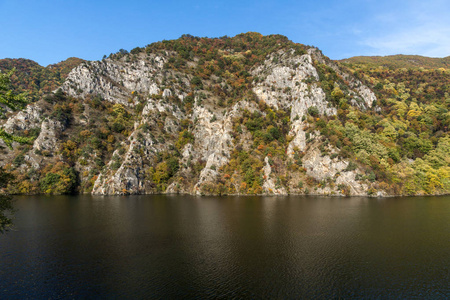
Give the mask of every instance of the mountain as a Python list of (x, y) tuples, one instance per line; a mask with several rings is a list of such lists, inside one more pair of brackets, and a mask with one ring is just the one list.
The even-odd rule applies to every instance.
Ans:
[(0, 59), (0, 71), (6, 72), (14, 68), (17, 70), (12, 77), (11, 80), (16, 92), (21, 93), (26, 91), (32, 101), (37, 101), (41, 96), (58, 88), (64, 81), (70, 71), (85, 60), (73, 57), (64, 61), (44, 67), (31, 60), (21, 58), (19, 59)]
[(416, 55), (393, 55), (389, 56), (358, 56), (345, 59), (338, 61), (345, 64), (361, 64), (369, 66), (376, 67), (382, 66), (391, 69), (398, 69), (402, 68), (413, 69), (420, 68), (429, 69), (450, 68), (450, 56), (443, 58), (435, 58), (427, 57)]
[(245, 33), (234, 37), (204, 38), (185, 35), (176, 40), (158, 42), (129, 51), (121, 50), (100, 61), (82, 62), (69, 73), (58, 91), (46, 95), (20, 112), (8, 115), (3, 125), (6, 130), (17, 135), (37, 136), (32, 146), (15, 144), (12, 151), (3, 145), (0, 163), (17, 176), (17, 182), (9, 187), (10, 193), (65, 193), (76, 192), (100, 194), (186, 193), (191, 194), (310, 194), (333, 195), (397, 195), (442, 194), (450, 191), (449, 83), (449, 71), (445, 69), (390, 69), (379, 65), (342, 63), (332, 61), (316, 48), (294, 43), (280, 35), (263, 36), (258, 33)]

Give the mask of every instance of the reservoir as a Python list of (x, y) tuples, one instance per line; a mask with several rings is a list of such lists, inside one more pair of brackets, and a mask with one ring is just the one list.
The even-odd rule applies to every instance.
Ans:
[(224, 298), (279, 299), (382, 298), (422, 298), (445, 299), (450, 297), (450, 196), (389, 198), (289, 196), (204, 197), (155, 195), (139, 196), (24, 196), (16, 197), (15, 227), (6, 234), (0, 235), (0, 299), (119, 298), (178, 299), (183, 298), (211, 299)]

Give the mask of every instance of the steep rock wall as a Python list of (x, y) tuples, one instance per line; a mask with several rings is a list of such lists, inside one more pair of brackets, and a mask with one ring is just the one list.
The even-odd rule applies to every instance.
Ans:
[[(355, 180), (359, 170), (345, 171), (348, 161), (322, 154), (317, 148), (320, 143), (320, 136), (312, 134), (307, 140), (305, 129), (308, 125), (305, 120), (311, 108), (315, 108), (320, 115), (336, 115), (337, 109), (321, 87), (320, 77), (316, 67), (317, 63), (325, 64), (347, 80), (349, 85), (344, 92), (354, 106), (364, 109), (370, 108), (376, 97), (367, 87), (324, 57), (317, 49), (312, 48), (305, 54), (297, 55), (293, 49), (282, 50), (269, 54), (263, 62), (250, 70), (254, 80), (252, 89), (257, 101), (241, 99), (231, 106), (225, 107), (216, 105), (218, 99), (207, 86), (212, 86), (217, 78), (213, 75), (208, 79), (203, 79), (205, 87), (195, 89), (191, 83), (193, 76), (164, 68), (170, 53), (148, 54), (144, 52), (134, 56), (83, 63), (71, 71), (61, 90), (74, 97), (86, 98), (98, 96), (107, 101), (134, 109), (140, 104), (143, 108), (135, 121), (133, 130), (113, 153), (110, 160), (95, 177), (92, 193), (105, 195), (114, 194), (179, 193), (200, 194), (209, 193), (201, 187), (224, 179), (222, 169), (231, 164), (231, 157), (238, 144), (246, 151), (252, 147), (252, 136), (246, 129), (241, 135), (235, 132), (237, 123), (246, 111), (266, 114), (256, 102), (264, 103), (274, 110), (287, 111), (290, 118), (289, 129), (290, 140), (286, 144), (287, 161), (277, 161), (277, 166), (271, 166), (271, 158), (262, 155), (261, 193), (272, 194), (305, 193), (304, 189), (297, 187), (298, 176), (287, 174), (290, 162), (300, 153), (304, 155), (303, 164), (305, 175), (317, 181), (333, 181), (330, 187), (316, 189), (310, 193), (343, 195), (340, 186), (348, 187), (351, 195), (366, 195), (368, 187)], [(42, 128), (33, 146), (33, 151), (49, 151), (56, 155), (55, 150), (60, 147), (59, 134), (65, 130), (65, 126), (56, 120), (42, 118), (39, 106), (31, 105), (26, 110), (10, 118), (5, 124), (5, 128), (23, 130), (33, 126)], [(158, 184), (158, 177), (154, 175), (162, 166), (160, 157), (165, 155), (167, 160), (173, 157), (177, 162), (167, 186)], [(30, 154), (30, 158), (36, 168), (41, 168), (48, 160), (40, 160)], [(75, 166), (80, 173), (93, 169), (76, 161)], [(183, 143), (179, 143), (184, 130), (192, 135)], [(192, 101), (192, 109), (187, 111), (183, 108), (187, 101)], [(81, 126), (86, 122), (85, 118), (77, 118), (76, 122)], [(234, 193), (240, 193), (238, 181)], [(197, 63), (193, 62), (191, 67), (195, 68)], [(226, 84), (220, 83), (224, 89)], [(135, 95), (140, 97), (138, 102)]]

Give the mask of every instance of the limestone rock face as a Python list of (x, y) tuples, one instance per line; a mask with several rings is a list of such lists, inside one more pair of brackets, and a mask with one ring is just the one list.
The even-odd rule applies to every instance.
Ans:
[(362, 196), (367, 195), (367, 185), (359, 183), (356, 179), (356, 174), (358, 174), (358, 170), (353, 170), (349, 171), (345, 169), (349, 166), (348, 161), (338, 159), (337, 157), (333, 159), (328, 155), (322, 156), (319, 149), (315, 148), (307, 152), (303, 160), (304, 167), (307, 169), (306, 174), (320, 181), (326, 180), (334, 182), (334, 188), (328, 187), (315, 192), (319, 194), (331, 194), (333, 193), (338, 194), (342, 193), (339, 188), (339, 186), (344, 186), (350, 189), (350, 195), (356, 196), (357, 195)]
[(311, 48), (307, 50), (311, 56), (319, 62), (328, 66), (333, 69), (336, 73), (348, 82), (350, 88), (349, 95), (353, 97), (353, 102), (362, 109), (366, 109), (371, 107), (376, 98), (375, 94), (366, 86), (359, 80), (349, 74), (345, 72), (334, 62), (324, 56), (321, 51), (316, 48)]
[[(65, 130), (65, 125), (58, 121), (46, 117), (43, 113), (44, 109), (42, 103), (38, 102), (27, 105), (25, 109), (14, 114), (9, 118), (6, 121), (3, 126), (6, 132), (16, 135), (24, 131), (36, 130), (38, 135), (32, 144), (32, 146), (28, 153), (23, 153), (24, 162), (27, 162), (33, 169), (40, 169), (52, 161), (46, 157), (42, 157), (42, 153), (48, 156), (53, 156), (59, 150), (60, 138), (61, 133)], [(14, 141), (12, 145), (12, 150), (8, 149), (2, 140), (0, 140), (0, 146), (4, 147), (5, 154), (4, 152), (0, 161), (0, 166), (10, 162), (13, 158), (17, 156), (17, 150), (20, 146), (20, 144)], [(19, 169), (25, 172), (29, 169), (23, 163)], [(37, 155), (36, 152), (41, 153), (41, 155)]]
[[(303, 130), (302, 118), (306, 116), (307, 112), (310, 107), (315, 107), (320, 114), (335, 115), (337, 110), (326, 100), (326, 96), (323, 90), (318, 86), (319, 76), (316, 69), (313, 64), (311, 54), (306, 54), (299, 56), (295, 56), (293, 50), (285, 52), (281, 51), (273, 54), (265, 61), (263, 65), (256, 68), (253, 72), (254, 76), (258, 76), (260, 79), (253, 90), (258, 97), (262, 100), (276, 108), (290, 109), (292, 122), (290, 135), (294, 137), (287, 150), (288, 155), (292, 156), (296, 147), (301, 151), (305, 150), (306, 144), (305, 132)], [(262, 81), (260, 75), (265, 79)]]
[(318, 149), (313, 149), (315, 150), (308, 151), (304, 158), (303, 163), (304, 166), (307, 170), (307, 175), (314, 177), (318, 180), (322, 180), (328, 178), (332, 178), (338, 173), (342, 172), (347, 166), (348, 162), (339, 160), (336, 158), (332, 159), (327, 155), (323, 157)]
[(5, 124), (4, 127), (7, 132), (12, 133), (16, 130), (31, 130), (29, 129), (40, 127), (41, 115), (42, 110), (35, 104), (30, 104), (24, 110), (19, 112), (15, 115), (8, 119)]
[(46, 120), (41, 123), (41, 131), (39, 135), (35, 141), (34, 140), (33, 149), (41, 150), (45, 150), (53, 152), (53, 151), (58, 150), (56, 146), (58, 142), (58, 134), (65, 129), (64, 125), (57, 121), (51, 120)]
[(291, 110), (291, 119), (300, 118), (306, 114), (308, 108), (313, 106), (317, 108), (321, 114), (326, 114), (330, 115), (336, 113), (336, 109), (330, 106), (325, 99), (325, 94), (321, 88), (316, 85), (319, 79), (317, 71), (313, 65), (311, 56), (307, 54), (300, 56), (295, 56), (293, 50), (288, 52), (280, 51), (271, 55), (262, 65), (254, 69), (252, 74), (260, 79), (253, 89), (258, 98), (277, 109), (282, 108)]
[[(142, 157), (134, 154), (134, 149), (138, 149), (139, 146), (132, 142), (126, 154), (120, 167), (115, 172), (113, 170), (99, 176), (95, 182), (92, 193), (104, 195), (129, 193), (134, 194), (145, 193), (145, 186), (144, 177), (142, 173)], [(113, 161), (109, 161), (108, 166), (112, 169)], [(119, 155), (116, 151), (112, 157)]]
[(228, 162), (230, 155), (230, 151), (233, 145), (231, 136), (233, 111), (223, 116), (218, 116), (216, 120), (214, 120), (214, 114), (201, 107), (196, 107), (193, 114), (193, 118), (197, 120), (197, 125), (194, 131), (195, 140), (199, 142), (194, 145), (195, 152), (197, 152), (195, 156), (206, 161), (206, 164), (204, 168), (200, 173), (199, 180), (195, 186), (195, 193), (200, 194), (199, 186), (206, 181), (214, 181), (218, 175), (217, 170)]
[(269, 159), (266, 155), (264, 162), (265, 164), (263, 169), (264, 171), (264, 179), (263, 189), (264, 193), (268, 194), (281, 195), (287, 195), (287, 192), (285, 188), (279, 185), (276, 185), (273, 178), (271, 177), (272, 169), (269, 163)]
[[(319, 182), (324, 181), (331, 182), (327, 187), (314, 190), (309, 193), (342, 195), (341, 188), (346, 187), (351, 195), (366, 195), (368, 187), (356, 180), (359, 170), (346, 171), (348, 161), (322, 154), (319, 148), (320, 132), (306, 134), (308, 110), (313, 108), (321, 115), (337, 115), (337, 108), (321, 85), (318, 63), (326, 65), (350, 83), (343, 95), (351, 100), (349, 104), (368, 110), (376, 99), (372, 91), (321, 54), (319, 50), (312, 48), (305, 54), (299, 55), (292, 49), (282, 50), (269, 54), (262, 63), (253, 67), (251, 73), (253, 80), (251, 93), (256, 99), (250, 100), (246, 97), (238, 98), (230, 106), (216, 104), (223, 100), (211, 91), (216, 87), (227, 91), (227, 83), (212, 73), (208, 78), (196, 79), (204, 82), (206, 87), (194, 86), (191, 82), (194, 76), (169, 69), (165, 65), (171, 57), (169, 52), (160, 51), (157, 55), (142, 52), (117, 59), (108, 59), (83, 63), (71, 71), (61, 88), (66, 94), (81, 99), (96, 97), (115, 104), (121, 104), (131, 111), (137, 111), (132, 130), (119, 142), (114, 145), (111, 157), (95, 174), (85, 175), (95, 170), (91, 161), (73, 162), (82, 181), (91, 178), (93, 183), (92, 193), (106, 195), (119, 194), (177, 193), (204, 194), (216, 192), (204, 187), (215, 187), (218, 182), (225, 180), (243, 181), (235, 174), (227, 174), (226, 178), (223, 170), (230, 164), (237, 164), (232, 158), (234, 151), (248, 151), (255, 147), (251, 133), (240, 123), (246, 112), (265, 114), (259, 104), (264, 103), (272, 109), (287, 111), (289, 116), (289, 139), (282, 150), (286, 155), (285, 161), (273, 164), (272, 158), (264, 153), (260, 181), (263, 194), (285, 194), (303, 192), (300, 188), (293, 188), (294, 184), (287, 185), (299, 179), (290, 177), (289, 166), (296, 156), (301, 152), (305, 175)], [(61, 145), (60, 136), (74, 134), (59, 121), (42, 114), (42, 105), (29, 105), (27, 109), (12, 116), (4, 123), (4, 127), (10, 132), (40, 128), (40, 134), (34, 142), (32, 151), (45, 151), (57, 158)], [(41, 161), (30, 152), (26, 158), (37, 168), (43, 167)], [(76, 116), (76, 124), (81, 128), (89, 123), (84, 116)], [(195, 59), (186, 65), (194, 70), (198, 65)], [(160, 179), (170, 173), (170, 182)], [(239, 193), (239, 186), (236, 182), (236, 190), (227, 193)], [(242, 132), (237, 133), (236, 125), (240, 125)]]
[[(106, 165), (109, 167), (96, 178), (92, 192), (94, 194), (108, 195), (115, 194), (144, 194), (151, 190), (151, 186), (149, 184), (149, 180), (146, 180), (146, 176), (144, 166), (144, 161), (148, 161), (154, 158), (158, 151), (163, 149), (165, 145), (155, 145), (150, 135), (137, 130), (135, 130), (130, 136), (126, 142), (122, 143), (122, 147), (127, 149), (124, 155), (120, 155), (119, 151), (115, 151), (110, 162)], [(148, 118), (144, 117), (140, 123), (135, 125), (136, 128), (143, 124), (151, 122)], [(113, 167), (115, 160), (120, 161), (120, 165), (116, 171)], [(142, 138), (138, 138), (138, 133), (142, 134)]]
[(151, 55), (144, 58), (142, 53), (140, 59), (133, 61), (105, 59), (101, 61), (84, 62), (70, 72), (67, 79), (61, 87), (63, 91), (74, 97), (85, 97), (88, 95), (100, 95), (106, 100), (115, 103), (120, 103), (125, 105), (129, 105), (128, 99), (133, 92), (145, 93), (149, 95), (158, 94), (160, 90), (156, 82), (157, 77), (163, 66), (166, 60), (163, 56)]

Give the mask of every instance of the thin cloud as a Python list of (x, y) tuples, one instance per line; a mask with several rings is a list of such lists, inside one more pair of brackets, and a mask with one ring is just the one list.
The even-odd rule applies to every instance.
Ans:
[[(393, 13), (391, 12), (377, 15), (373, 18), (373, 22), (378, 24), (378, 30), (366, 30), (366, 38), (362, 39), (361, 45), (371, 48), (368, 54), (388, 55), (393, 54), (416, 54), (435, 57), (445, 57), (450, 55), (450, 25), (448, 4), (440, 5), (434, 5), (421, 3), (419, 4), (410, 6), (400, 12)], [(436, 1), (441, 4), (443, 1)]]
[(427, 27), (417, 28), (412, 28), (408, 30), (402, 31), (379, 37), (372, 37), (365, 40), (362, 44), (372, 48), (372, 52), (380, 55), (399, 54), (417, 54), (435, 57), (445, 57), (450, 55), (450, 26), (447, 28), (436, 28), (432, 25)]

